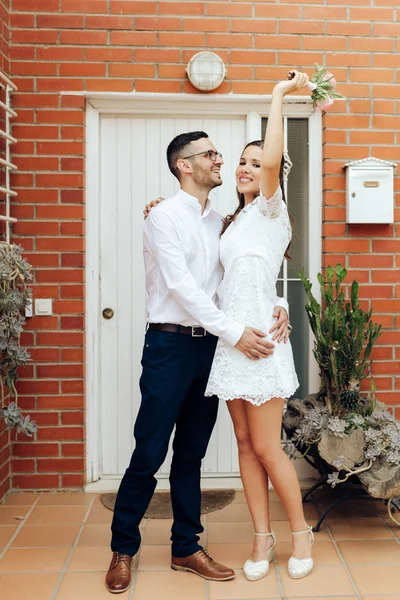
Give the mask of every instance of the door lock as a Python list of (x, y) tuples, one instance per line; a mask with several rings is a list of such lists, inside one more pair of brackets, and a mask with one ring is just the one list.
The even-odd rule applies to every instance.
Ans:
[(103, 308), (102, 314), (103, 318), (108, 320), (112, 319), (114, 315), (114, 311), (110, 308), (105, 308), (104, 310)]

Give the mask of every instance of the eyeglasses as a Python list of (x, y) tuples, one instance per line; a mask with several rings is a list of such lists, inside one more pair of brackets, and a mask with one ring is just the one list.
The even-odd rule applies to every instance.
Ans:
[(200, 152), (189, 156), (183, 157), (183, 159), (187, 159), (198, 156), (208, 156), (212, 162), (216, 162), (217, 158), (218, 158), (222, 160), (222, 154), (219, 152), (212, 150), (205, 150), (207, 151)]

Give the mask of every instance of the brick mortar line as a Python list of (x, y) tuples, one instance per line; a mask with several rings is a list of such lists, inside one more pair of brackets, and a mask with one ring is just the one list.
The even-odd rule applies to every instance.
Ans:
[(85, 526), (94, 503), (96, 496), (94, 496), (91, 501), (87, 511), (77, 535), (66, 559), (59, 577), (52, 595), (50, 600), (55, 600), (56, 596), (57, 596), (63, 580), (67, 569), (70, 563), (73, 553), (76, 548), (80, 538), (83, 531), (84, 526)]
[(0, 552), (0, 562), (20, 532), (27, 519), (29, 518), (41, 497), (41, 493), (33, 504), (24, 517), (24, 518), (20, 523), (13, 535), (8, 542), (4, 548), (2, 552)]

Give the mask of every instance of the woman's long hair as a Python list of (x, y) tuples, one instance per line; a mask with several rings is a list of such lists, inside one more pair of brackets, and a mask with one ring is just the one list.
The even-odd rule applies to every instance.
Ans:
[[(224, 220), (221, 235), (223, 234), (232, 222), (234, 222), (237, 217), (245, 205), (245, 201), (244, 194), (240, 193), (236, 189), (239, 202), (239, 204), (237, 208), (233, 214), (227, 216)], [(283, 176), (284, 172), (284, 156), (282, 156), (280, 167), (279, 176), (279, 183), (281, 188), (283, 200), (286, 204), (286, 199), (284, 187), (284, 180)], [(264, 144), (264, 140), (257, 140), (249, 143), (243, 148), (242, 154), (247, 148), (251, 146), (255, 146), (263, 148)], [(285, 258), (290, 260), (289, 250), (291, 243), (289, 243), (284, 255)], [(293, 224), (293, 219), (289, 214), (291, 223)]]

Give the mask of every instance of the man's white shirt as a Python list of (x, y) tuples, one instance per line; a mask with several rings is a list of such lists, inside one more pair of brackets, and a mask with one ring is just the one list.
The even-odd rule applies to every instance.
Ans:
[[(152, 323), (169, 323), (187, 326), (200, 326), (234, 346), (240, 339), (244, 331), (244, 325), (231, 319), (217, 308), (217, 291), (223, 276), (223, 270), (219, 260), (219, 242), (223, 219), (217, 212), (212, 210), (208, 200), (203, 213), (199, 200), (180, 189), (174, 196), (164, 201), (151, 211), (145, 223), (143, 248), (146, 274), (147, 304), (147, 322)], [(287, 309), (286, 299), (280, 299), (277, 303)]]

